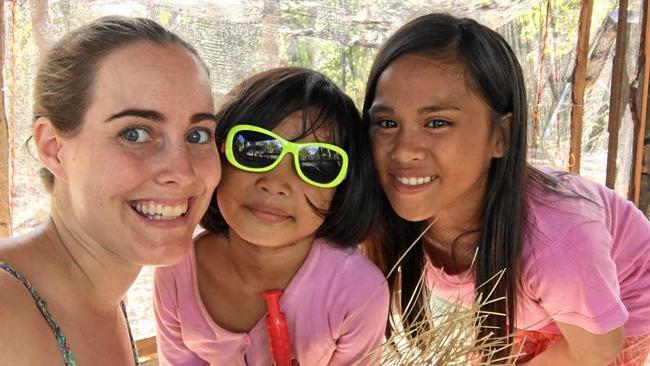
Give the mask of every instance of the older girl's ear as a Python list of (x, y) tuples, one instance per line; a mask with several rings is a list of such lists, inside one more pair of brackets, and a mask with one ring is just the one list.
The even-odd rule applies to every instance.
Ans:
[(46, 117), (39, 117), (33, 125), (33, 138), (41, 163), (56, 177), (60, 179), (64, 177), (64, 172), (61, 161), (61, 149), (63, 142), (62, 136), (60, 134), (56, 129), (50, 119)]
[(512, 113), (509, 113), (498, 118), (493, 135), (493, 151), (492, 158), (500, 158), (506, 155), (506, 153), (510, 145), (510, 135), (512, 119)]

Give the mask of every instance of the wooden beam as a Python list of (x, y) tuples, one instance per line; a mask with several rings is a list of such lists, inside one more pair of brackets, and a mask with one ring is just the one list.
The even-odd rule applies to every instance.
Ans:
[[(635, 101), (638, 119), (635, 122), (635, 134), (633, 144), (633, 150), (634, 154), (633, 159), (632, 173), (629, 196), (633, 203), (648, 215), (650, 214), (650, 190), (642, 190), (643, 183), (642, 174), (644, 171), (649, 172), (648, 165), (650, 165), (650, 161), (645, 161), (646, 169), (644, 169), (644, 155), (650, 155), (650, 147), (644, 145), (649, 114), (648, 113), (650, 78), (650, 36), (649, 1), (645, 0), (643, 4), (643, 12), (641, 36), (641, 43), (639, 49), (639, 60), (638, 64), (639, 70), (637, 78), (638, 82), (637, 97)], [(646, 181), (650, 179), (646, 173)]]
[(615, 53), (613, 63), (608, 128), (609, 135), (607, 163), (606, 170), (606, 185), (613, 189), (615, 185), (617, 156), (618, 149), (619, 133), (621, 123), (627, 101), (627, 95), (623, 92), (629, 90), (628, 76), (625, 72), (626, 68), (626, 64), (625, 60), (627, 45), (627, 30), (628, 0), (620, 0), (619, 6)]
[(4, 103), (5, 97), (4, 72), (4, 43), (5, 33), (4, 12), (4, 1), (0, 0), (0, 237), (10, 236), (12, 225), (12, 213), (11, 200), (12, 186), (10, 157), (9, 124), (6, 118), (5, 107)]
[(580, 13), (575, 67), (573, 72), (572, 91), (571, 126), (570, 152), (569, 165), (569, 171), (574, 172), (579, 174), (580, 170), (582, 130), (584, 109), (584, 97), (589, 49), (589, 38), (591, 21), (593, 10), (593, 0), (583, 0)]
[(140, 356), (141, 361), (143, 361), (157, 358), (157, 345), (155, 336), (147, 338), (141, 339), (136, 341), (136, 347), (138, 351), (138, 355)]

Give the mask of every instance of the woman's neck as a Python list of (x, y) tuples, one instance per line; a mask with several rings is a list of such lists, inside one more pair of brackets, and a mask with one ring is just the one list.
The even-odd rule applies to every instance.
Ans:
[(52, 280), (57, 280), (62, 288), (60, 289), (69, 295), (65, 301), (69, 301), (71, 306), (80, 305), (93, 309), (99, 312), (108, 311), (112, 312), (124, 297), (129, 288), (137, 277), (142, 267), (127, 261), (114, 252), (94, 240), (82, 230), (77, 223), (60, 214), (57, 209), (53, 206), (50, 220), (42, 226), (42, 234), (46, 238), (40, 241), (43, 245), (43, 249), (52, 260), (50, 264), (53, 268), (51, 272)]
[(229, 230), (225, 254), (226, 259), (242, 282), (264, 289), (279, 288), (283, 289), (302, 265), (307, 257), (314, 241), (314, 236), (307, 237), (289, 245), (278, 247), (267, 247), (248, 242), (236, 234), (233, 230)]

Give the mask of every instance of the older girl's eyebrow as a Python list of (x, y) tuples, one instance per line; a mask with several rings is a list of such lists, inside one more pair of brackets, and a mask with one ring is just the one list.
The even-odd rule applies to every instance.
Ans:
[(452, 110), (457, 111), (461, 110), (458, 107), (446, 104), (431, 104), (433, 105), (426, 106), (418, 109), (417, 112), (419, 114), (423, 114), (433, 112), (447, 111)]
[(386, 105), (379, 103), (378, 104), (374, 104), (369, 108), (368, 113), (369, 114), (381, 113), (381, 112), (385, 113), (389, 113), (394, 112), (394, 109)]
[[(430, 104), (432, 105), (425, 106), (418, 109), (417, 112), (418, 114), (422, 114), (434, 112), (447, 111), (458, 111), (461, 109), (453, 105), (443, 104)], [(369, 109), (368, 114), (382, 113), (393, 113), (394, 109), (390, 107), (383, 104), (373, 104)]]

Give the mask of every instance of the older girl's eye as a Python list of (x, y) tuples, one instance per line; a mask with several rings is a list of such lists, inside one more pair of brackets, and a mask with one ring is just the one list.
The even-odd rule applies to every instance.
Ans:
[(433, 119), (435, 120), (432, 120), (427, 123), (427, 127), (436, 128), (440, 128), (449, 125), (449, 122), (445, 120), (437, 119)]
[(195, 129), (190, 132), (186, 137), (187, 142), (197, 144), (205, 144), (211, 141), (212, 139), (212, 135), (210, 131), (202, 129)]
[(125, 129), (120, 133), (120, 137), (126, 141), (130, 143), (142, 143), (147, 142), (151, 140), (151, 136), (148, 131), (144, 128), (140, 127), (130, 127)]
[(395, 128), (397, 127), (397, 123), (395, 121), (388, 119), (381, 119), (383, 120), (378, 120), (373, 123), (376, 126), (383, 128)]

